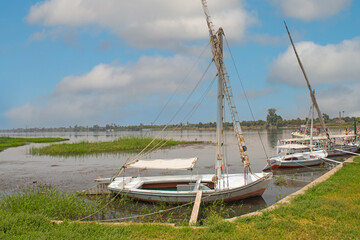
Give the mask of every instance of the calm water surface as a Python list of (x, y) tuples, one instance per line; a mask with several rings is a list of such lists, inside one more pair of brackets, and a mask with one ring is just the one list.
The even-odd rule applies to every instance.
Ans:
[[(133, 155), (127, 154), (101, 154), (77, 157), (65, 157), (33, 156), (29, 154), (29, 148), (43, 146), (48, 144), (31, 144), (25, 146), (8, 149), (0, 153), (0, 196), (12, 193), (28, 187), (43, 184), (49, 184), (54, 187), (63, 190), (78, 191), (83, 190), (94, 185), (93, 179), (100, 177), (111, 177), (128, 158)], [(274, 172), (274, 177), (267, 189), (261, 197), (253, 198), (233, 203), (234, 215), (250, 212), (271, 205), (282, 198), (296, 191), (323, 174), (333, 166), (325, 165), (323, 166), (289, 169)], [(244, 131), (245, 140), (247, 144), (252, 168), (254, 172), (260, 172), (266, 164), (266, 158), (277, 154), (275, 147), (279, 138), (289, 138), (292, 130), (261, 130), (260, 132), (254, 131)], [(198, 161), (194, 169), (194, 173), (213, 173), (215, 157), (215, 145), (211, 143), (181, 146), (160, 150), (148, 156), (147, 159), (189, 157), (199, 157)], [(61, 137), (70, 138), (69, 142), (92, 141), (110, 141), (122, 136), (136, 135), (145, 136), (155, 136), (159, 132), (118, 132), (116, 133), (58, 133), (6, 134), (6, 136), (21, 137)], [(243, 171), (238, 152), (236, 140), (231, 131), (226, 133), (226, 156), (228, 160), (230, 173), (237, 173)], [(215, 142), (215, 131), (177, 131), (165, 133), (168, 137), (177, 140), (194, 140)], [(128, 170), (127, 175), (143, 176), (177, 174), (184, 174), (184, 171), (148, 171)], [(275, 184), (279, 179), (286, 180), (286, 184), (279, 185)]]

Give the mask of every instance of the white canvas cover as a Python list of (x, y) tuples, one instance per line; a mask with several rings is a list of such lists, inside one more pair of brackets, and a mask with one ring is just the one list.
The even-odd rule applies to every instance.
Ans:
[(283, 145), (277, 146), (279, 149), (304, 149), (309, 148), (309, 145), (293, 144), (287, 144)]
[(149, 169), (156, 169), (177, 170), (185, 170), (192, 169), (194, 166), (198, 158), (194, 157), (195, 158), (187, 158), (167, 159), (143, 160), (137, 160), (134, 162), (127, 165), (127, 168)]

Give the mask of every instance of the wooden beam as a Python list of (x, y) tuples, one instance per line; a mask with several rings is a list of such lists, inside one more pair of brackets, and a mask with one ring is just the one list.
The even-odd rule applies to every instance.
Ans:
[(327, 161), (329, 161), (334, 162), (340, 164), (343, 162), (336, 161), (331, 159), (325, 158), (320, 158)]
[(189, 223), (189, 225), (195, 225), (197, 222), (198, 215), (200, 207), (201, 200), (202, 196), (202, 190), (198, 190), (196, 196), (192, 212), (191, 217)]

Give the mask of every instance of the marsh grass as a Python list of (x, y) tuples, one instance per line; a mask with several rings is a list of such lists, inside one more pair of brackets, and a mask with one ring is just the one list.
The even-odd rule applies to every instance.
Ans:
[[(115, 221), (133, 222), (152, 223), (175, 223), (184, 226), (188, 225), (193, 206), (192, 204), (183, 206), (166, 203), (152, 203), (135, 200), (124, 195), (115, 198), (107, 207), (104, 215), (96, 215), (97, 220), (108, 219), (112, 219)], [(212, 203), (202, 203), (200, 208), (199, 217), (199, 225), (204, 225), (207, 220), (206, 219), (214, 216), (214, 215), (218, 216), (222, 219), (230, 216), (232, 209), (229, 209), (226, 203), (222, 201), (216, 201)], [(101, 205), (107, 203), (114, 197), (110, 194), (103, 196), (90, 196), (87, 198), (100, 204)], [(166, 210), (174, 208), (176, 209), (169, 211)], [(152, 214), (149, 216), (143, 216), (148, 214)], [(161, 212), (153, 215), (156, 212)]]
[(8, 148), (12, 147), (16, 147), (25, 145), (29, 143), (48, 143), (64, 141), (65, 141), (70, 139), (58, 138), (20, 138), (4, 137), (0, 137), (0, 152)]
[(1, 209), (11, 213), (32, 214), (38, 214), (55, 219), (63, 220), (64, 219), (70, 219), (75, 220), (80, 218), (97, 210), (100, 204), (94, 201), (89, 201), (75, 193), (66, 193), (52, 188), (46, 185), (43, 185), (36, 188), (27, 189), (23, 192), (15, 193), (15, 194), (3, 197), (0, 201), (0, 207)]
[[(91, 142), (85, 141), (77, 143), (71, 143), (55, 144), (48, 146), (38, 148), (34, 147), (30, 150), (31, 154), (36, 155), (66, 156), (82, 155), (89, 154), (110, 153), (133, 152), (141, 150), (147, 146), (152, 140), (152, 138), (143, 138), (133, 136), (135, 137), (125, 137), (117, 139), (113, 141), (103, 142)], [(199, 141), (177, 141), (173, 140), (157, 139), (149, 146), (149, 149), (159, 146), (166, 147), (170, 147), (175, 146), (181, 144), (203, 143)]]
[[(357, 157), (354, 163), (346, 165), (326, 181), (308, 190), (305, 194), (295, 197), (289, 205), (284, 205), (279, 208), (259, 216), (240, 218), (235, 223), (224, 222), (222, 214), (209, 208), (202, 213), (204, 218), (203, 223), (207, 228), (199, 228), (195, 229), (187, 227), (181, 228), (175, 228), (163, 225), (137, 224), (115, 226), (109, 225), (88, 224), (66, 221), (61, 225), (50, 224), (50, 218), (43, 212), (29, 207), (25, 207), (29, 211), (14, 211), (11, 207), (0, 208), (0, 239), (359, 239), (360, 235), (360, 157)], [(127, 207), (127, 199), (119, 199), (118, 203), (123, 209)]]

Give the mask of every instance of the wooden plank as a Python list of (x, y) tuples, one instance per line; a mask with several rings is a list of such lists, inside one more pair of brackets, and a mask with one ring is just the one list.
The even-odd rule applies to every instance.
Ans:
[(191, 217), (189, 223), (191, 225), (195, 225), (197, 221), (199, 211), (200, 207), (201, 200), (202, 196), (202, 190), (198, 190), (196, 196), (192, 212)]
[(329, 161), (334, 162), (340, 164), (343, 162), (336, 161), (331, 159), (325, 158), (320, 158), (327, 161)]
[(200, 178), (196, 181), (193, 191), (197, 191), (199, 188), (201, 180), (201, 178)]

